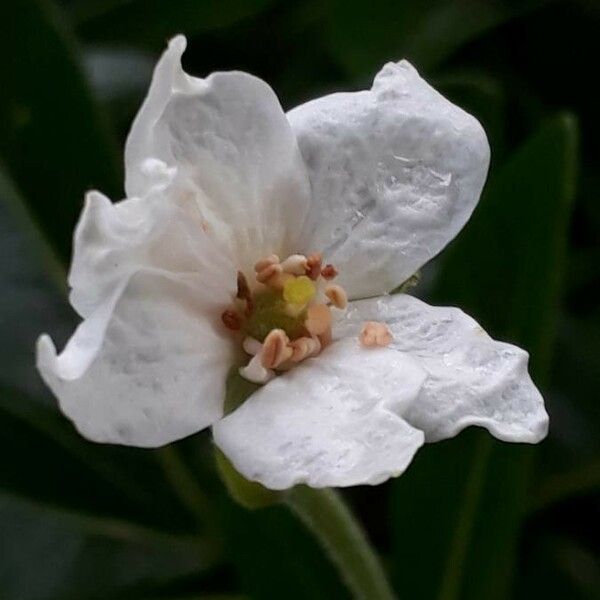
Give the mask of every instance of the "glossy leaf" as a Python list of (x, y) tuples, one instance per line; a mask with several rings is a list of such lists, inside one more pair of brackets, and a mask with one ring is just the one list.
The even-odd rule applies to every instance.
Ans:
[[(4, 496), (0, 492), (0, 597), (12, 600), (70, 600), (119, 598), (132, 598), (131, 590), (142, 586), (155, 587), (171, 580), (206, 570), (214, 564), (214, 557), (210, 548), (199, 538), (172, 535), (118, 520), (60, 510)], [(124, 588), (130, 590), (127, 595), (120, 595)]]
[[(538, 384), (546, 383), (549, 372), (558, 303), (562, 290), (566, 239), (576, 171), (576, 124), (570, 116), (562, 115), (549, 122), (492, 176), (483, 199), (471, 222), (449, 251), (441, 267), (434, 298), (435, 302), (459, 305), (473, 316), (494, 336), (517, 343), (531, 352), (531, 371)], [(510, 588), (520, 525), (527, 505), (528, 479), (534, 448), (499, 443), (485, 432), (469, 431), (452, 440), (424, 448), (409, 471), (394, 484), (393, 505), (395, 528), (395, 566), (398, 588), (405, 590), (405, 594), (442, 599), (500, 599), (506, 597)], [(414, 554), (422, 556), (423, 570), (414, 568)]]
[(330, 49), (341, 65), (352, 75), (365, 76), (387, 61), (406, 58), (425, 71), (430, 70), (441, 64), (462, 46), (494, 28), (543, 4), (544, 0), (531, 0), (527, 2), (507, 2), (499, 0), (451, 1), (437, 0), (424, 4), (416, 0), (397, 2), (378, 0), (370, 1), (368, 10), (360, 3), (350, 3), (337, 0), (333, 5), (331, 17), (327, 24), (327, 31)]
[(0, 158), (23, 193), (32, 214), (48, 240), (64, 261), (70, 254), (72, 229), (83, 203), (83, 193), (90, 188), (98, 188), (113, 196), (122, 194), (115, 142), (85, 81), (76, 52), (76, 44), (57, 10), (45, 0), (19, 0), (19, 2), (3, 2), (0, 6), (0, 20), (3, 24), (3, 34), (0, 38), (0, 69), (3, 81), (0, 97)]
[(132, 520), (139, 524), (150, 524), (170, 530), (189, 530), (193, 523), (172, 493), (154, 452), (96, 444), (84, 440), (64, 417), (51, 407), (45, 406), (25, 395), (0, 386), (0, 487), (4, 493), (67, 510), (73, 510)]
[(19, 389), (29, 394), (40, 395), (46, 391), (34, 367), (34, 351), (35, 341), (42, 331), (47, 331), (60, 340), (65, 339), (75, 325), (75, 318), (67, 303), (65, 290), (66, 286), (66, 276), (64, 270), (49, 248), (27, 209), (23, 198), (0, 163), (0, 283), (2, 290), (0, 297), (0, 338), (11, 342), (0, 344), (0, 384)]
[(144, 42), (152, 45), (163, 44), (165, 39), (180, 33), (192, 34), (232, 25), (238, 21), (256, 15), (275, 2), (272, 0), (224, 0), (218, 3), (213, 0), (132, 0), (117, 0), (110, 2), (95, 0), (88, 0), (73, 4), (71, 14), (82, 36), (88, 39), (107, 41), (124, 40), (128, 42)]

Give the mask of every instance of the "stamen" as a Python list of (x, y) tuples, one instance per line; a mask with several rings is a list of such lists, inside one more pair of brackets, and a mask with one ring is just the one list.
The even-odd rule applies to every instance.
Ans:
[(237, 271), (237, 290), (236, 297), (242, 300), (246, 300), (251, 297), (251, 293), (246, 277), (241, 271)]
[(254, 268), (257, 273), (263, 270), (273, 264), (278, 264), (280, 261), (279, 257), (275, 254), (272, 254), (256, 262)]
[(315, 253), (307, 257), (306, 274), (309, 278), (316, 281), (321, 273), (322, 257), (320, 253)]
[[(332, 264), (323, 265), (321, 253), (314, 253), (307, 257), (301, 254), (290, 255), (282, 261), (275, 253), (257, 261), (254, 266), (256, 280), (260, 285), (251, 287), (242, 271), (237, 274), (237, 301), (222, 313), (221, 318), (227, 329), (241, 332), (242, 346), (249, 359), (249, 363), (238, 371), (247, 380), (261, 384), (267, 383), (279, 372), (290, 369), (303, 360), (316, 356), (332, 341), (332, 309), (346, 309), (348, 302), (347, 294), (341, 286), (329, 282), (339, 274)], [(391, 335), (385, 326), (372, 322), (361, 333), (361, 341), (366, 345), (385, 345), (391, 341)], [(245, 309), (239, 300), (246, 303)], [(381, 332), (377, 327), (384, 328)]]
[(259, 341), (254, 338), (248, 336), (244, 338), (242, 345), (244, 351), (248, 354), (252, 356), (260, 353), (262, 349), (262, 345)]
[(293, 351), (289, 344), (289, 338), (283, 330), (279, 329), (274, 329), (266, 337), (263, 344), (261, 354), (261, 365), (267, 369), (275, 369), (283, 362), (291, 358)]
[(239, 368), (239, 372), (242, 377), (251, 382), (259, 384), (264, 384), (271, 380), (276, 375), (273, 371), (264, 367), (261, 362), (261, 355), (257, 353), (250, 361), (247, 366)]
[(321, 344), (317, 338), (306, 337), (302, 337), (291, 342), (290, 345), (293, 351), (292, 355), (290, 359), (292, 362), (297, 363), (309, 357), (317, 355), (321, 349)]
[(267, 284), (283, 273), (283, 269), (279, 263), (272, 263), (261, 270), (257, 272), (256, 278), (259, 283)]
[(221, 318), (223, 323), (229, 330), (237, 331), (241, 329), (242, 321), (242, 317), (235, 310), (231, 309), (227, 309), (222, 313)]
[(324, 293), (334, 306), (339, 309), (344, 309), (347, 307), (348, 301), (347, 295), (344, 289), (340, 286), (335, 284), (327, 286)]
[(240, 271), (238, 271), (237, 276), (237, 289), (236, 298), (246, 301), (246, 309), (245, 313), (247, 317), (252, 311), (254, 303), (253, 302), (252, 292), (251, 291), (246, 278), (244, 274)]
[(309, 333), (313, 336), (317, 336), (325, 334), (329, 330), (331, 329), (332, 317), (331, 312), (328, 306), (323, 304), (316, 304), (309, 307), (307, 311), (307, 316), (304, 324)]
[(392, 342), (393, 337), (387, 325), (383, 323), (372, 321), (368, 321), (364, 323), (359, 336), (359, 340), (362, 345), (368, 347), (373, 347), (378, 346), (382, 347), (387, 346)]
[(338, 274), (338, 272), (332, 264), (328, 264), (323, 267), (321, 271), (321, 275), (324, 279), (329, 280), (331, 280), (335, 278)]
[(332, 327), (330, 326), (325, 332), (318, 336), (321, 345), (321, 349), (327, 347), (330, 343), (331, 345), (333, 337), (332, 332)]
[(307, 258), (302, 255), (297, 254), (290, 256), (281, 263), (284, 272), (295, 275), (304, 275), (306, 271), (307, 267)]

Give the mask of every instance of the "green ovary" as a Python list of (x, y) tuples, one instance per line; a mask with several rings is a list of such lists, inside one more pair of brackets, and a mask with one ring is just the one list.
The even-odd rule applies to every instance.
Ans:
[(253, 308), (244, 325), (243, 330), (246, 335), (262, 342), (272, 329), (283, 329), (291, 340), (306, 335), (304, 324), (306, 313), (305, 308), (293, 316), (290, 313), (290, 305), (283, 300), (281, 293), (269, 291), (256, 294), (253, 299)]

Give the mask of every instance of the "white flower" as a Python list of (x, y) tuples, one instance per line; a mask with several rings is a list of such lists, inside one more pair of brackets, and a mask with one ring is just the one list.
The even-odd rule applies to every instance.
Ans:
[[(528, 354), (517, 347), (492, 340), (476, 323), (458, 309), (432, 307), (406, 294), (386, 295), (438, 253), (466, 223), (478, 200), (488, 169), (489, 147), (480, 123), (433, 90), (406, 61), (384, 65), (369, 91), (333, 94), (305, 104), (285, 114), (272, 90), (261, 80), (242, 72), (216, 73), (205, 79), (190, 78), (180, 67), (186, 39), (176, 37), (158, 63), (147, 98), (135, 120), (125, 148), (127, 199), (113, 204), (99, 192), (89, 192), (76, 232), (70, 273), (71, 303), (83, 320), (59, 357), (48, 335), (38, 339), (38, 369), (81, 434), (94, 441), (149, 447), (163, 445), (212, 425), (215, 442), (244, 476), (277, 490), (303, 483), (316, 487), (379, 483), (404, 471), (421, 443), (451, 437), (468, 425), (481, 425), (503, 441), (536, 442), (545, 437), (548, 421), (542, 398), (527, 373)], [(226, 376), (232, 367), (245, 364), (241, 372), (250, 379), (266, 382), (241, 407), (223, 418)], [(328, 264), (322, 278), (320, 257), (310, 254), (320, 252)]]

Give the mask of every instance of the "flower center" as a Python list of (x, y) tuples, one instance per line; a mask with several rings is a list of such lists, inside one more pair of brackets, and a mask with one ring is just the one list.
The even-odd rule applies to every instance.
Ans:
[(274, 254), (258, 261), (254, 266), (256, 283), (251, 287), (244, 273), (238, 273), (236, 303), (222, 313), (222, 321), (227, 328), (242, 333), (242, 347), (250, 357), (248, 364), (240, 369), (241, 376), (255, 383), (266, 383), (278, 372), (288, 370), (298, 363), (317, 354), (331, 342), (332, 308), (343, 310), (347, 304), (346, 292), (339, 286), (331, 282), (338, 273), (332, 265), (323, 265), (320, 253), (308, 256), (292, 255), (282, 261)]

